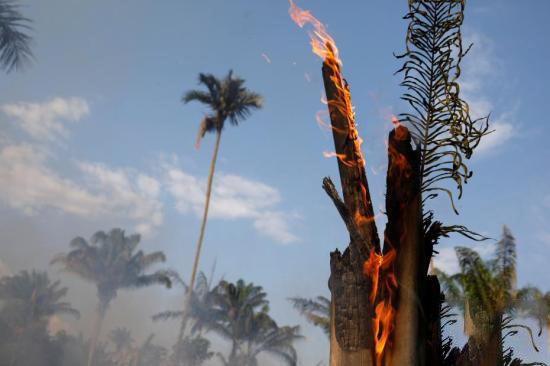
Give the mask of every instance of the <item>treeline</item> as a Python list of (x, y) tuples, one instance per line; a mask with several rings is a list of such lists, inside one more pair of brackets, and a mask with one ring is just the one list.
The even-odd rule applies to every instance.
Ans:
[[(52, 264), (97, 286), (97, 317), (94, 321), (91, 336), (69, 334), (64, 331), (51, 332), (50, 322), (58, 316), (77, 318), (81, 315), (66, 299), (69, 290), (58, 281), (52, 281), (46, 272), (24, 271), (0, 279), (0, 365), (21, 366), (198, 366), (215, 357), (226, 366), (256, 366), (260, 354), (272, 355), (283, 364), (296, 365), (298, 356), (294, 345), (301, 337), (298, 326), (280, 326), (270, 315), (266, 292), (259, 286), (241, 279), (233, 283), (222, 279), (215, 284), (203, 273), (199, 273), (192, 295), (189, 310), (185, 313), (180, 309), (152, 314), (154, 321), (172, 321), (168, 326), (180, 329), (181, 335), (168, 347), (156, 343), (152, 333), (143, 343), (136, 342), (127, 328), (116, 328), (106, 335), (105, 341), (101, 341), (101, 325), (107, 311), (120, 289), (134, 289), (158, 284), (188, 290), (186, 283), (173, 271), (167, 269), (150, 271), (151, 267), (167, 260), (162, 252), (146, 253), (137, 249), (140, 239), (139, 235), (126, 235), (122, 229), (114, 229), (107, 233), (99, 230), (89, 241), (79, 237), (70, 242), (70, 251), (55, 257)], [(214, 333), (227, 341), (230, 351), (224, 353), (214, 349), (209, 338)]]

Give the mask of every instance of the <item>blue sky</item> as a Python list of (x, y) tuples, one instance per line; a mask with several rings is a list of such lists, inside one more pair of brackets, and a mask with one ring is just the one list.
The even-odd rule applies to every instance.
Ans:
[[(206, 110), (198, 104), (181, 105), (182, 92), (196, 87), (199, 71), (223, 75), (230, 69), (247, 80), (247, 86), (263, 95), (266, 105), (238, 127), (223, 131), (211, 219), (208, 224), (201, 267), (208, 271), (216, 260), (216, 274), (232, 280), (242, 277), (267, 288), (275, 317), (282, 323), (303, 323), (286, 302), (285, 297), (327, 295), (329, 251), (347, 245), (346, 230), (320, 186), (323, 176), (337, 177), (336, 161), (324, 158), (322, 152), (331, 150), (332, 137), (316, 125), (315, 114), (324, 109), (319, 59), (311, 53), (307, 34), (290, 20), (286, 0), (220, 0), (151, 2), (142, 0), (96, 1), (51, 0), (47, 2), (25, 1), (22, 11), (34, 21), (34, 62), (23, 72), (0, 76), (0, 185), (0, 259), (5, 272), (35, 267), (45, 269), (52, 255), (65, 249), (73, 237), (116, 227), (144, 233), (143, 248), (166, 251), (170, 265), (188, 277), (213, 141), (208, 135), (198, 151), (193, 146), (199, 121)], [(502, 224), (508, 224), (518, 241), (520, 284), (533, 283), (548, 291), (549, 272), (545, 270), (550, 242), (550, 181), (546, 83), (550, 81), (547, 44), (549, 2), (542, 1), (489, 0), (467, 3), (464, 37), (475, 44), (464, 63), (462, 92), (476, 115), (490, 113), (495, 132), (469, 164), (475, 173), (459, 203), (460, 216), (454, 216), (445, 200), (433, 203), (437, 216), (448, 222), (464, 224), (491, 237), (499, 237)], [(344, 76), (348, 79), (364, 150), (370, 186), (376, 208), (383, 205), (386, 154), (384, 141), (391, 127), (390, 116), (407, 108), (399, 99), (399, 62), (391, 55), (404, 49), (406, 1), (302, 1), (297, 3), (325, 23), (340, 49)], [(113, 305), (111, 317), (113, 327), (181, 303), (180, 294), (157, 289), (124, 295)], [(326, 358), (326, 343), (321, 332), (304, 324), (306, 339), (300, 347), (303, 366)], [(438, 264), (450, 270), (456, 267), (452, 246), (473, 245), (489, 256), (492, 244), (473, 244), (455, 236), (441, 244)], [(93, 309), (92, 287), (72, 288), (72, 301), (84, 311)], [(146, 322), (134, 330), (144, 335), (152, 329), (168, 340), (173, 330)], [(76, 326), (85, 329), (88, 316)], [(63, 277), (74, 287), (81, 282)], [(522, 347), (520, 354), (533, 354)]]

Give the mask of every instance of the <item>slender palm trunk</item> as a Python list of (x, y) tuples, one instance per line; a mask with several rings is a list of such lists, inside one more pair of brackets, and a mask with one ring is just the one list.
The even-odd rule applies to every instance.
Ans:
[(178, 336), (178, 345), (181, 344), (187, 321), (194, 285), (196, 277), (205, 230), (207, 219), (210, 200), (214, 173), (221, 137), (221, 130), (216, 131), (216, 140), (210, 166), (207, 187), (205, 204), (203, 216), (201, 224), (199, 237), (197, 243), (196, 242), (195, 254), (190, 281), (184, 304), (182, 322)]
[(100, 300), (97, 311), (96, 318), (94, 326), (91, 340), (89, 349), (88, 356), (87, 366), (93, 366), (93, 360), (97, 344), (98, 339), (100, 335), (101, 329), (102, 324), (104, 319), (107, 306), (104, 302)]

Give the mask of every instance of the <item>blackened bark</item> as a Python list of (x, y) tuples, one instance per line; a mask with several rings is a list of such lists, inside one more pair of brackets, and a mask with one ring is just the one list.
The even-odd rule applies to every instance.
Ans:
[(374, 214), (361, 152), (359, 148), (357, 132), (352, 118), (351, 107), (347, 83), (341, 78), (338, 65), (329, 65), (325, 62), (322, 70), (335, 146), (343, 195), (343, 203), (338, 206), (333, 194), (331, 197), (347, 225), (351, 241), (343, 253), (337, 250), (331, 253), (331, 276), (329, 282), (332, 305), (332, 323), (330, 359), (331, 366), (353, 365), (358, 366), (374, 366), (372, 324), (373, 305), (369, 302), (368, 295), (371, 287), (370, 280), (363, 275), (363, 263), (367, 260), (371, 250), (380, 251), (380, 243), (374, 219)]

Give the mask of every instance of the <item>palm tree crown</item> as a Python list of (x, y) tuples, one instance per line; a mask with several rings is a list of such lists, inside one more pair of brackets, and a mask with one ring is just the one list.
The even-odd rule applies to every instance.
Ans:
[(24, 32), (30, 29), (29, 25), (30, 20), (19, 13), (19, 7), (13, 0), (0, 0), (0, 68), (8, 72), (21, 67), (33, 56), (29, 44), (32, 38)]
[(184, 95), (183, 100), (186, 103), (193, 101), (198, 101), (210, 107), (211, 113), (205, 116), (200, 125), (197, 140), (197, 144), (207, 132), (222, 132), (226, 120), (229, 119), (231, 124), (236, 125), (245, 118), (250, 115), (252, 109), (257, 109), (262, 107), (262, 99), (260, 95), (243, 87), (245, 80), (238, 77), (234, 77), (231, 70), (226, 77), (221, 80), (210, 74), (199, 74), (199, 83), (205, 85), (209, 91), (195, 90), (191, 90)]
[(70, 303), (61, 300), (67, 295), (68, 289), (65, 287), (60, 287), (60, 281), (51, 282), (46, 272), (26, 271), (22, 271), (18, 274), (13, 276), (3, 277), (0, 281), (0, 299), (3, 304), (1, 316), (18, 327), (23, 328), (35, 325), (45, 325), (47, 320), (53, 315), (62, 314), (68, 314), (76, 317), (80, 316), (79, 312), (71, 307)]
[(257, 356), (261, 353), (267, 353), (282, 359), (287, 365), (294, 366), (297, 361), (297, 354), (293, 344), (297, 340), (302, 338), (298, 326), (287, 326), (279, 327), (275, 321), (268, 314), (269, 308), (265, 293), (261, 286), (257, 286), (252, 283), (246, 283), (242, 280), (238, 280), (235, 284), (225, 281), (220, 282), (216, 296), (214, 321), (209, 327), (223, 337), (232, 341), (231, 353), (227, 359), (219, 355), (224, 365), (237, 366), (235, 365), (257, 366)]
[(98, 290), (98, 295), (102, 303), (106, 305), (115, 297), (119, 289), (128, 288), (137, 288), (154, 284), (162, 284), (171, 288), (170, 271), (159, 271), (149, 274), (143, 273), (150, 267), (166, 260), (165, 255), (159, 251), (148, 254), (135, 250), (140, 240), (140, 235), (136, 233), (127, 237), (122, 229), (112, 229), (108, 234), (103, 231), (96, 232), (90, 240), (91, 244), (81, 237), (77, 237), (70, 242), (72, 250), (66, 254), (60, 254), (53, 259), (52, 264), (61, 263), (67, 272), (73, 273), (85, 280), (95, 283)]
[(144, 255), (143, 251), (134, 252), (140, 240), (140, 234), (126, 236), (123, 230), (114, 228), (108, 233), (101, 231), (96, 232), (91, 239), (91, 244), (81, 237), (77, 237), (70, 242), (72, 250), (66, 254), (60, 254), (53, 259), (51, 263), (61, 263), (67, 272), (76, 274), (83, 279), (96, 284), (99, 301), (97, 312), (97, 318), (94, 326), (87, 365), (92, 366), (94, 354), (101, 329), (102, 322), (109, 304), (115, 297), (119, 289), (137, 288), (157, 284), (162, 284), (171, 288), (171, 271), (157, 271), (149, 274), (143, 273), (154, 265), (166, 260), (165, 255), (159, 251)]

